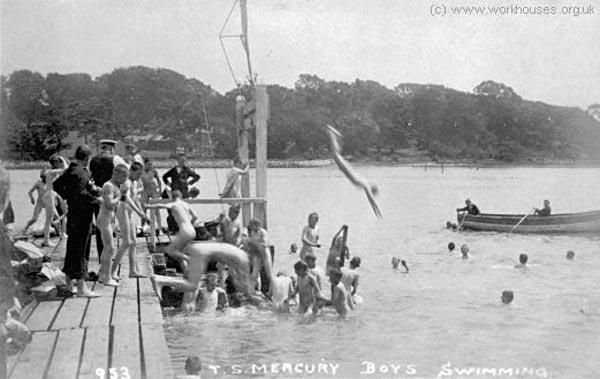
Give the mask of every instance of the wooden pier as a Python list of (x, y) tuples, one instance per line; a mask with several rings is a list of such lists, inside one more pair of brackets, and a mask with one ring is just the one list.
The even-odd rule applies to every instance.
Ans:
[[(164, 333), (161, 308), (150, 279), (152, 267), (146, 241), (138, 240), (137, 253), (138, 269), (149, 277), (128, 279), (128, 258), (124, 255), (120, 270), (122, 277), (119, 288), (108, 287), (96, 282), (87, 282), (101, 297), (89, 299), (75, 296), (61, 300), (37, 301), (29, 307), (24, 322), (33, 333), (33, 341), (19, 354), (9, 357), (8, 368), (8, 377), (12, 379), (60, 379), (75, 378), (162, 379), (174, 377)], [(96, 252), (92, 249), (89, 270), (97, 273), (99, 264)], [(63, 242), (52, 255), (65, 254)]]

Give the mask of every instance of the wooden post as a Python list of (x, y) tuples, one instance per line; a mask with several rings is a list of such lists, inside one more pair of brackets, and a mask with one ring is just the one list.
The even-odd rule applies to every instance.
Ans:
[(150, 247), (151, 253), (157, 252), (156, 251), (156, 217), (155, 212), (152, 208), (150, 211), (150, 243), (151, 249)]
[[(238, 154), (242, 161), (249, 164), (248, 134), (248, 130), (245, 127), (245, 100), (243, 96), (240, 95), (236, 97), (236, 124), (237, 132)], [(246, 172), (242, 177), (241, 189), (243, 198), (250, 198), (250, 185), (249, 172)], [(242, 217), (243, 225), (246, 226), (252, 217), (252, 204), (242, 204)]]
[[(268, 110), (268, 98), (267, 89), (265, 84), (258, 84), (255, 90), (256, 114), (256, 192), (256, 198), (267, 198), (267, 132)], [(267, 228), (267, 203), (254, 204), (254, 217), (258, 219), (262, 222), (264, 228)]]

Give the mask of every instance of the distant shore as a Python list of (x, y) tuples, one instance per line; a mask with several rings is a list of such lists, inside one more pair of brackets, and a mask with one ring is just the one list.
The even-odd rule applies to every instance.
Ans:
[[(415, 167), (457, 167), (480, 168), (518, 167), (563, 168), (600, 168), (600, 160), (528, 160), (511, 162), (494, 160), (449, 160), (437, 161), (407, 157), (407, 158), (380, 160), (372, 158), (348, 159), (356, 166), (384, 166), (394, 167), (398, 166)], [(273, 168), (310, 168), (325, 167), (333, 164), (333, 160), (328, 159), (300, 160), (291, 159), (287, 160), (269, 160), (268, 167)], [(0, 161), (0, 166), (10, 170), (30, 170), (47, 168), (49, 163), (42, 161), (7, 161)], [(195, 168), (231, 168), (231, 161), (226, 159), (195, 159), (189, 158), (187, 162), (188, 166)], [(153, 159), (154, 166), (161, 169), (174, 167), (177, 163), (175, 159)], [(254, 167), (254, 160), (251, 160), (251, 167)]]

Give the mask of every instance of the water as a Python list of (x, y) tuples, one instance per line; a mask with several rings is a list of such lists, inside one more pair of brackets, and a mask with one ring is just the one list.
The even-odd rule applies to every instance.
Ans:
[[(330, 310), (315, 318), (273, 314), (250, 309), (238, 309), (228, 314), (183, 316), (175, 312), (166, 312), (166, 333), (174, 368), (181, 375), (186, 355), (199, 355), (203, 361), (203, 378), (252, 377), (294, 378), (347, 377), (429, 378), (456, 369), (483, 368), (494, 369), (497, 377), (598, 378), (600, 347), (600, 236), (550, 236), (463, 232), (457, 233), (444, 229), (446, 220), (455, 221), (455, 210), (469, 196), (484, 213), (528, 213), (533, 206), (541, 207), (543, 198), (550, 199), (555, 213), (577, 212), (600, 209), (600, 169), (498, 168), (477, 170), (465, 168), (428, 169), (407, 167), (364, 167), (358, 170), (377, 183), (380, 189), (378, 200), (384, 216), (383, 222), (376, 220), (364, 195), (352, 187), (335, 167), (312, 169), (270, 169), (268, 175), (269, 238), (276, 247), (275, 269), (292, 273), (297, 256), (286, 254), (292, 242), (300, 243), (300, 234), (310, 212), (317, 211), (320, 215), (319, 227), (323, 246), (328, 246), (334, 233), (344, 224), (348, 225), (350, 254), (362, 257), (359, 293), (366, 300), (346, 320), (340, 320)], [(13, 197), (17, 209), (28, 210), (16, 222), (23, 225), (31, 210), (25, 193), (38, 173), (29, 171), (13, 171), (12, 176), (18, 190)], [(215, 173), (222, 185), (226, 170), (200, 170), (202, 196), (211, 197), (219, 193)], [(445, 248), (449, 241), (470, 244), (472, 260), (462, 260), (457, 252), (451, 257)], [(408, 275), (392, 269), (390, 259), (394, 255), (406, 260), (411, 270)], [(525, 270), (513, 269), (521, 252), (529, 253), (531, 267)], [(501, 305), (499, 299), (503, 289), (513, 289), (516, 298), (510, 306)], [(220, 210), (220, 205), (197, 209), (202, 216), (210, 217)], [(280, 372), (284, 363), (293, 363), (298, 373)], [(575, 261), (567, 261), (564, 256), (569, 248), (576, 252)], [(323, 266), (327, 249), (322, 247), (317, 262)], [(471, 377), (485, 377), (472, 372)], [(380, 372), (372, 375), (373, 366)]]

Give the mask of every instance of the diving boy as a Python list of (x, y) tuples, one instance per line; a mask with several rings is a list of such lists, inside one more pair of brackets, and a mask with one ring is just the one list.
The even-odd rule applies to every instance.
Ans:
[(196, 233), (194, 226), (194, 224), (198, 218), (187, 202), (183, 201), (181, 190), (172, 190), (172, 196), (173, 200), (171, 203), (163, 204), (153, 204), (147, 205), (146, 209), (166, 209), (170, 210), (180, 230), (173, 236), (167, 252), (172, 258), (179, 260), (183, 267), (187, 266), (187, 257), (184, 253), (184, 249), (190, 242), (194, 240)]

